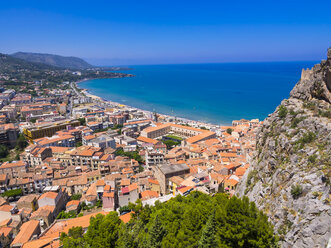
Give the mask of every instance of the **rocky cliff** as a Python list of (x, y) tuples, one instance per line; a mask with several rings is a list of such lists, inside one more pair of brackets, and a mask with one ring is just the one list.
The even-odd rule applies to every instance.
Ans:
[(281, 247), (325, 247), (331, 237), (331, 208), (330, 204), (331, 151), (331, 47), (327, 55), (327, 59), (316, 65), (311, 69), (303, 70), (301, 78), (291, 92), (289, 99), (283, 100), (274, 113), (270, 114), (265, 120), (257, 135), (257, 149), (249, 170), (247, 171), (237, 189), (237, 195), (241, 196), (246, 195), (260, 207), (269, 217), (270, 221), (274, 224), (276, 233), (279, 235)]

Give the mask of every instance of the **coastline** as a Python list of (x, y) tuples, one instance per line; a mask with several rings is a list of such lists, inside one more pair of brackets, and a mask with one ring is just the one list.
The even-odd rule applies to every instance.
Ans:
[[(143, 112), (144, 114), (152, 116), (155, 113), (159, 116), (157, 117), (162, 117), (165, 119), (172, 119), (177, 123), (190, 125), (194, 127), (204, 127), (210, 129), (215, 128), (219, 128), (223, 125), (218, 125), (190, 119), (182, 117), (175, 116), (150, 111), (135, 107), (125, 104), (117, 102), (111, 100), (107, 100), (99, 96), (90, 93), (88, 89), (80, 87), (77, 85), (80, 83), (91, 80), (95, 80), (93, 79), (86, 79), (75, 82), (74, 83), (77, 88), (82, 90), (85, 95), (91, 98), (104, 103), (113, 105), (119, 108), (128, 108), (137, 110)], [(112, 79), (114, 78), (110, 78), (108, 79)], [(94, 78), (97, 79), (99, 78)]]

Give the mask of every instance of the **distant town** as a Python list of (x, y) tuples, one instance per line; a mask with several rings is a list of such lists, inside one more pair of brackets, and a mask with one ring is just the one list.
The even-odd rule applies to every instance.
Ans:
[[(102, 99), (78, 87), (79, 83), (68, 81), (57, 83), (49, 83), (49, 79), (39, 80), (24, 80), (19, 84), (12, 83), (23, 80), (14, 78), (7, 73), (1, 73), (0, 78), (2, 85), (0, 89), (0, 178), (0, 237), (1, 247), (58, 247), (60, 234), (79, 224), (84, 230), (88, 227), (90, 217), (100, 213), (104, 214), (113, 211), (117, 211), (122, 221), (127, 223), (131, 217), (130, 203), (140, 202), (153, 206), (157, 201), (164, 202), (178, 195), (186, 196), (192, 191), (198, 191), (207, 194), (222, 192), (232, 195), (245, 172), (250, 167), (250, 160), (255, 149), (255, 139), (257, 130), (262, 123), (258, 120), (234, 120), (231, 126), (219, 126), (146, 111)], [(66, 75), (74, 75), (79, 81), (83, 80), (81, 71), (66, 71)]]

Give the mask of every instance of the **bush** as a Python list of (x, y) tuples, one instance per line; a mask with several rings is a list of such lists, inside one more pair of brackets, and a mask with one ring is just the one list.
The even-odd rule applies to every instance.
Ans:
[(291, 124), (291, 128), (296, 128), (299, 123), (305, 118), (303, 117), (301, 117), (299, 118), (296, 117), (292, 119)]
[(317, 156), (318, 155), (314, 154), (308, 157), (308, 161), (311, 163), (315, 163), (317, 158)]
[(288, 111), (286, 107), (282, 105), (281, 104), (278, 110), (278, 114), (280, 118), (285, 118), (287, 114)]
[(303, 191), (302, 186), (298, 184), (297, 185), (293, 186), (295, 185), (292, 185), (291, 190), (291, 194), (293, 198), (294, 199), (298, 199), (301, 195)]
[(307, 132), (309, 133), (305, 133), (302, 138), (299, 139), (298, 142), (304, 144), (310, 143), (314, 141), (316, 138), (316, 134), (312, 132)]
[(252, 179), (254, 179), (254, 182), (256, 180), (257, 172), (256, 170), (251, 170), (253, 171), (250, 171), (247, 177), (246, 185), (247, 187), (251, 185), (252, 183)]

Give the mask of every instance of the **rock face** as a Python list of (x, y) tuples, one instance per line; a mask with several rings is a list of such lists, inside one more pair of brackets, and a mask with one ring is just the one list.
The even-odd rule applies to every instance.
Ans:
[(327, 60), (323, 60), (320, 64), (316, 65), (310, 70), (303, 70), (301, 79), (291, 91), (289, 99), (283, 100), (274, 113), (270, 114), (265, 120), (257, 135), (257, 149), (250, 168), (244, 176), (237, 189), (237, 196), (247, 195), (261, 209), (269, 216), (269, 220), (275, 225), (275, 232), (279, 235), (281, 247), (326, 247), (331, 237), (331, 188), (331, 100), (331, 47), (328, 51)]

